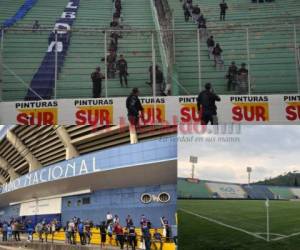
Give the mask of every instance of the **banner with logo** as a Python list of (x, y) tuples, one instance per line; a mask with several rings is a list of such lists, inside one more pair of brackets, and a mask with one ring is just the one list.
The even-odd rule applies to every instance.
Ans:
[[(89, 125), (100, 126), (112, 124), (117, 125), (124, 125), (128, 124), (126, 104), (126, 97), (119, 98), (79, 99), (66, 99), (35, 101), (5, 102), (0, 103), (0, 124), (7, 124), (34, 125), (52, 125), (56, 124), (69, 125)], [(231, 96), (221, 96), (221, 101), (216, 103), (219, 123), (260, 124), (300, 124), (300, 95), (261, 95), (241, 96), (235, 95)], [(198, 111), (196, 96), (170, 96), (168, 97), (140, 97), (141, 102), (144, 109), (143, 116), (140, 117), (140, 125), (167, 124), (171, 125), (182, 124), (201, 123), (201, 112)]]

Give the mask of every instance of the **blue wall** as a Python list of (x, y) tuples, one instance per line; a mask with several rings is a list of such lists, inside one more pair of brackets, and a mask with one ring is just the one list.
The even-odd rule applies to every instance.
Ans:
[(11, 220), (9, 219), (11, 218), (15, 218), (19, 217), (20, 211), (20, 205), (14, 205), (12, 206), (7, 207), (3, 207), (1, 208), (0, 206), (0, 221), (6, 220), (7, 221)]
[[(97, 191), (89, 195), (82, 195), (62, 198), (62, 220), (64, 225), (66, 221), (76, 216), (82, 219), (89, 219), (93, 220), (95, 224), (100, 224), (101, 221), (105, 220), (106, 214), (109, 210), (114, 215), (116, 214), (120, 217), (122, 225), (125, 225), (125, 219), (129, 213), (133, 219), (136, 226), (139, 226), (139, 220), (141, 215), (144, 214), (152, 223), (156, 227), (160, 227), (160, 217), (166, 216), (171, 224), (175, 224), (176, 202), (177, 197), (176, 192), (176, 185), (161, 185), (159, 186), (153, 186), (118, 189), (113, 189)], [(169, 193), (171, 198), (168, 203), (152, 202), (148, 204), (145, 204), (141, 202), (140, 198), (143, 193), (148, 193), (157, 195), (162, 192), (165, 192)], [(77, 201), (84, 197), (90, 197), (90, 204), (77, 206)], [(70, 206), (68, 206), (68, 202), (72, 202)]]

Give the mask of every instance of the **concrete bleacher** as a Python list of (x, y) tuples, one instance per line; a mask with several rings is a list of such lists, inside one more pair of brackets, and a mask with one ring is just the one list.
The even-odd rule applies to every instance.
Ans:
[(277, 199), (292, 199), (296, 198), (296, 197), (288, 187), (281, 187), (273, 186), (269, 186), (268, 189), (274, 194), (274, 198)]
[(1, 0), (0, 5), (1, 6), (0, 11), (0, 26), (3, 22), (3, 21), (13, 16), (21, 5), (22, 5), (24, 1), (22, 0), (10, 1), (12, 0)]
[(245, 191), (242, 187), (241, 185), (237, 184), (225, 183), (207, 182), (206, 186), (212, 193), (218, 196), (218, 198), (223, 198), (228, 199), (226, 198), (233, 199), (242, 199), (247, 197), (247, 195)]
[[(57, 98), (65, 98), (92, 97), (92, 83), (90, 79), (90, 75), (97, 65), (101, 66), (103, 73), (105, 67), (104, 62), (100, 60), (104, 57), (104, 34), (101, 32), (89, 32), (86, 34), (82, 32), (72, 34), (71, 43), (66, 59), (63, 70), (60, 75), (58, 81)], [(107, 92), (108, 96), (127, 96), (131, 91), (132, 87), (139, 87), (141, 95), (150, 95), (152, 92), (150, 87), (144, 83), (149, 80), (148, 68), (151, 63), (151, 36), (150, 32), (127, 32), (122, 32), (123, 37), (119, 39), (117, 55), (123, 54), (128, 64), (128, 88), (121, 88), (117, 72), (115, 79), (108, 79), (107, 84)], [(112, 18), (113, 5), (111, 0), (99, 1), (93, 0), (85, 5), (81, 4), (76, 22), (73, 29), (83, 27), (103, 29), (108, 29)], [(122, 6), (122, 24), (124, 30), (129, 30), (136, 29), (145, 30), (153, 29), (154, 25), (151, 13), (150, 4), (149, 0), (133, 0), (131, 1), (123, 1)], [(102, 83), (102, 96), (105, 96), (105, 80)], [(109, 44), (109, 31), (107, 37), (107, 48)]]
[[(3, 72), (2, 100), (23, 100), (27, 91), (27, 86), (29, 86), (31, 81), (43, 58), (48, 45), (48, 41), (49, 31), (34, 32), (30, 31), (13, 31), (7, 30), (4, 36), (3, 53), (3, 64), (4, 62)], [(45, 1), (47, 0), (39, 0), (31, 10), (26, 15), (23, 19), (15, 24), (12, 28), (31, 29), (35, 19), (38, 20), (42, 28), (52, 28), (56, 20), (61, 14), (67, 2), (59, 0)], [(15, 5), (14, 1), (0, 1), (0, 9), (5, 8), (5, 6)]]
[[(215, 41), (220, 43), (223, 50), (223, 56), (225, 63), (225, 68), (216, 70), (213, 61), (208, 58), (206, 43), (206, 39), (201, 39), (201, 78), (202, 86), (207, 82), (212, 82), (217, 92), (223, 94), (234, 94), (237, 92), (231, 91), (227, 91), (227, 81), (225, 77), (227, 69), (231, 61), (235, 61), (238, 66), (243, 62), (247, 63), (247, 37), (246, 28), (249, 27), (249, 43), (250, 59), (251, 91), (254, 94), (275, 93), (291, 93), (297, 91), (297, 84), (294, 45), (294, 35), (293, 24), (300, 20), (300, 2), (295, 0), (280, 1), (275, 1), (275, 3), (253, 4), (248, 0), (236, 0), (228, 1), (229, 8), (226, 22), (219, 21), (219, 0), (197, 0), (192, 2), (199, 5), (207, 21), (208, 31), (215, 37)], [(196, 24), (191, 20), (185, 23), (182, 6), (182, 2), (175, 0), (169, 0), (169, 4), (173, 10), (175, 22), (175, 29), (180, 29), (175, 34), (176, 63), (179, 77), (179, 81), (190, 94), (196, 94), (199, 90), (199, 83), (197, 43), (196, 31), (187, 31), (190, 29), (196, 30)], [(263, 24), (273, 25), (273, 28), (263, 28)], [(300, 36), (300, 27), (297, 25), (298, 43)], [(180, 87), (180, 94), (187, 94), (184, 89)]]
[[(92, 83), (90, 77), (96, 66), (100, 65), (104, 73), (104, 62), (100, 60), (104, 57), (104, 33), (99, 29), (108, 29), (112, 18), (113, 4), (110, 0), (98, 1), (92, 0), (87, 2), (83, 1), (81, 2), (75, 22), (73, 26), (74, 31), (71, 35), (70, 45), (68, 51), (62, 70), (58, 73), (57, 92), (57, 98), (67, 98), (92, 97)], [(31, 30), (34, 20), (38, 20), (42, 28), (47, 28), (52, 29), (56, 21), (60, 16), (68, 1), (60, 1), (56, 0), (49, 2), (45, 0), (39, 0), (29, 13), (12, 28), (29, 29), (28, 31), (6, 31), (4, 39), (3, 61), (5, 66), (3, 70), (3, 90), (2, 99), (7, 101), (12, 100), (22, 100), (25, 96), (29, 85), (43, 58), (48, 45), (48, 38), (50, 30), (38, 32), (32, 32)], [(141, 95), (152, 95), (152, 89), (146, 83), (149, 79), (148, 69), (152, 62), (151, 37), (151, 32), (122, 32), (123, 38), (119, 40), (118, 56), (123, 53), (129, 66), (128, 88), (121, 88), (119, 81), (118, 72), (115, 79), (108, 79), (108, 96), (127, 96), (131, 91), (132, 87), (139, 87)], [(133, 30), (137, 29), (142, 30), (149, 30), (154, 28), (154, 24), (149, 1), (145, 0), (140, 1), (135, 0), (128, 2), (124, 1), (122, 5), (122, 24), (125, 29)], [(159, 65), (160, 63), (159, 50), (156, 49), (156, 58)], [(105, 95), (103, 80), (103, 87), (102, 96)], [(109, 34), (107, 37), (107, 46), (109, 43)], [(155, 46), (157, 47), (157, 40), (155, 39)], [(98, 29), (98, 31), (93, 31), (93, 29)], [(7, 5), (11, 4), (5, 1)], [(0, 10), (2, 4), (0, 1)], [(12, 6), (16, 6), (15, 2)], [(7, 17), (3, 15), (3, 19)]]
[(205, 181), (199, 181), (193, 182), (186, 179), (180, 178), (179, 177), (177, 184), (177, 191), (178, 197), (183, 198), (212, 198), (212, 193), (208, 190), (206, 186)]
[(258, 185), (243, 185), (244, 190), (246, 190), (248, 197), (248, 198), (253, 199), (274, 199), (274, 195), (266, 186)]

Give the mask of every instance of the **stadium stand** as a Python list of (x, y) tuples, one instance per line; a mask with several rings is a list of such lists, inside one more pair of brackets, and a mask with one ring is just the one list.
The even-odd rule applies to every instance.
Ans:
[[(299, 1), (292, 0), (284, 1), (275, 1), (274, 3), (258, 4), (254, 4), (247, 0), (239, 1), (230, 1), (227, 18), (225, 23), (219, 21), (219, 0), (204, 0), (193, 3), (198, 3), (207, 21), (208, 30), (215, 37), (215, 41), (220, 43), (223, 50), (223, 57), (225, 64), (223, 69), (216, 70), (208, 56), (205, 38), (201, 42), (201, 74), (202, 86), (209, 81), (213, 83), (216, 91), (223, 94), (236, 93), (227, 91), (226, 81), (225, 77), (227, 69), (231, 62), (234, 60), (239, 67), (243, 62), (247, 63), (247, 37), (246, 28), (249, 27), (249, 39), (251, 92), (259, 94), (268, 93), (288, 93), (297, 91), (297, 86), (294, 41), (294, 29), (292, 24), (296, 23), (300, 16), (299, 5)], [(185, 23), (181, 2), (174, 0), (168, 0), (173, 10), (175, 22), (175, 28), (180, 30), (175, 31), (176, 49), (176, 62), (178, 70), (180, 82), (189, 93), (195, 94), (199, 90), (197, 47), (197, 36), (195, 31), (183, 31), (183, 29), (196, 29), (196, 24), (191, 21)], [(180, 90), (181, 94), (186, 94), (182, 87)], [(266, 23), (275, 27), (269, 28), (265, 25)], [(298, 40), (299, 42), (299, 28), (297, 25)]]
[(179, 197), (184, 198), (212, 198), (212, 193), (207, 189), (205, 181), (199, 180), (193, 181), (188, 179), (180, 178), (179, 178), (177, 183), (178, 195)]
[[(20, 31), (8, 30), (5, 32), (3, 48), (3, 60), (4, 64), (3, 73), (3, 91), (2, 96), (3, 100), (23, 100), (27, 92), (27, 88), (40, 65), (48, 45), (47, 40), (48, 42), (49, 31), (44, 31), (32, 32), (31, 29), (34, 21), (38, 19), (41, 26), (41, 28), (48, 28), (52, 29), (56, 19), (60, 16), (66, 4), (66, 1), (55, 0), (51, 1), (40, 0), (36, 4), (27, 14), (24, 18), (17, 23), (13, 28), (28, 29), (27, 31)], [(0, 4), (2, 10), (2, 0)], [(11, 3), (7, 3), (8, 7)]]
[(0, 23), (2, 24), (4, 21), (5, 20), (13, 16), (17, 11), (22, 4), (24, 2), (21, 0), (17, 0), (12, 2), (9, 0), (3, 0), (2, 2), (1, 0), (0, 18)]
[(232, 199), (271, 199), (269, 200), (277, 199), (281, 200), (300, 199), (300, 188), (296, 188), (283, 186), (257, 185), (254, 184), (250, 185), (246, 184), (226, 183), (215, 182), (211, 181), (194, 179), (184, 178), (178, 178), (177, 187), (177, 193), (179, 198), (186, 199), (192, 198), (199, 199), (209, 199), (213, 198)]
[(240, 199), (248, 197), (246, 193), (241, 186), (237, 184), (219, 183), (207, 182), (206, 186), (213, 194), (219, 198), (236, 198)]
[(268, 187), (270, 191), (274, 194), (275, 199), (292, 199), (296, 198), (295, 196), (290, 189), (291, 188), (285, 187), (276, 187), (270, 186)]
[(274, 195), (266, 186), (260, 185), (243, 185), (244, 190), (247, 192), (248, 198), (253, 199), (274, 199)]

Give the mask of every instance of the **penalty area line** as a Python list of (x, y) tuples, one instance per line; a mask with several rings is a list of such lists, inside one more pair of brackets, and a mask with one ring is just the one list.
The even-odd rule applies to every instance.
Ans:
[(203, 216), (198, 214), (185, 209), (178, 209), (186, 213), (203, 219), (216, 224), (229, 228), (234, 230), (239, 231), (254, 237), (262, 240), (267, 241), (266, 238), (263, 237), (255, 233), (248, 231), (244, 229), (232, 226), (219, 221), (208, 217)]

